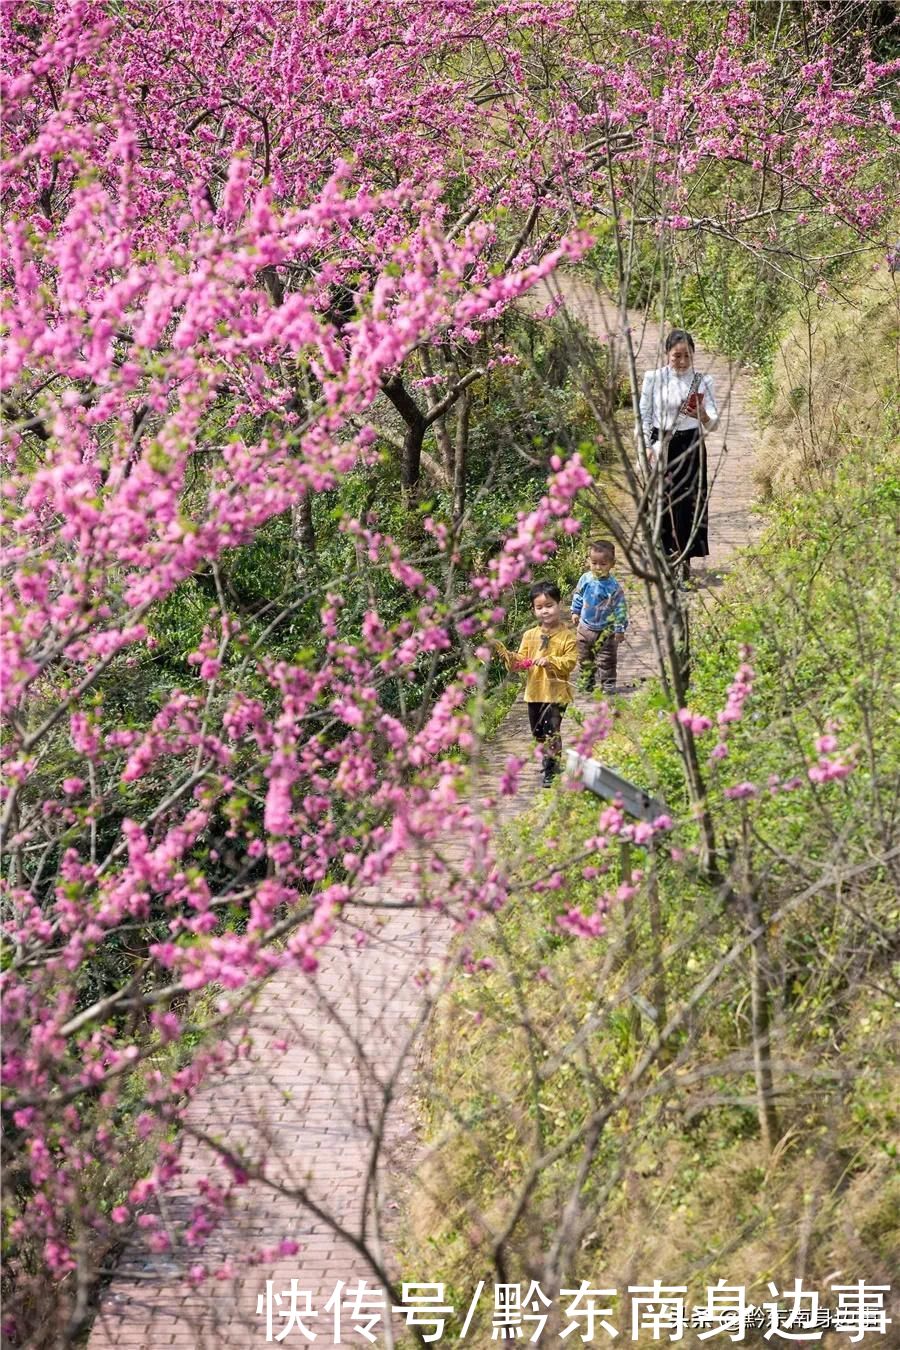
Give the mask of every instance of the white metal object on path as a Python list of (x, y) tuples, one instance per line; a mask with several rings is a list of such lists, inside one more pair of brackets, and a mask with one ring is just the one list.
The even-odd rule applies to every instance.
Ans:
[(643, 789), (635, 785), (595, 759), (580, 754), (572, 749), (566, 751), (566, 771), (571, 777), (580, 778), (584, 786), (594, 794), (609, 800), (620, 800), (623, 808), (630, 817), (650, 822), (665, 812), (664, 806)]

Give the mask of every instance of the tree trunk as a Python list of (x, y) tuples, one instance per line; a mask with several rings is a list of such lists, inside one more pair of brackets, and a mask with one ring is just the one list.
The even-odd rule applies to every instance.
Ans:
[(310, 490), (306, 489), (300, 499), (292, 508), (292, 526), (294, 537), (300, 556), (301, 565), (315, 554), (316, 548), (316, 539), (312, 513), (312, 499)]
[(774, 1100), (774, 1086), (771, 1062), (771, 1040), (767, 972), (767, 952), (764, 929), (756, 922), (761, 931), (751, 947), (751, 1008), (754, 1070), (757, 1096), (758, 1117), (762, 1141), (767, 1153), (773, 1152), (778, 1137), (778, 1123)]
[(422, 446), (424, 437), (425, 426), (423, 420), (421, 425), (417, 424), (409, 428), (404, 439), (404, 448), (401, 469), (401, 485), (405, 492), (413, 492), (417, 487), (420, 479)]
[(778, 1121), (774, 1101), (774, 1085), (771, 1060), (771, 1028), (768, 973), (769, 965), (765, 928), (758, 892), (753, 879), (751, 863), (749, 823), (745, 810), (743, 822), (743, 860), (742, 897), (746, 919), (752, 939), (750, 952), (751, 1018), (752, 1048), (757, 1101), (758, 1120), (762, 1142), (767, 1153), (772, 1153), (778, 1139)]
[(663, 946), (663, 932), (656, 853), (654, 849), (649, 856), (649, 872), (647, 881), (648, 909), (651, 943), (652, 1000), (657, 1012), (657, 1029), (660, 1033), (667, 1023), (665, 968)]
[(673, 589), (668, 599), (668, 606), (681, 682), (685, 688), (690, 684), (691, 672), (691, 654), (689, 616), (687, 605), (677, 590)]
[(405, 387), (399, 375), (395, 375), (383, 382), (382, 389), (406, 425), (401, 464), (401, 486), (407, 493), (416, 489), (420, 477), (422, 447), (427, 426), (425, 416)]
[[(634, 898), (630, 897), (623, 902), (624, 934), (623, 940), (626, 969), (626, 985), (630, 986), (635, 977), (637, 961), (636, 918), (634, 907)], [(631, 843), (623, 840), (620, 844), (620, 880), (622, 884), (630, 885), (632, 880)], [(639, 1011), (634, 1002), (629, 997), (628, 1014), (631, 1038), (634, 1045), (638, 1044), (641, 1032)]]
[(466, 504), (466, 474), (471, 400), (469, 392), (465, 389), (460, 397), (455, 448), (453, 459), (452, 500), (452, 516), (454, 525), (458, 526), (464, 516)]
[[(703, 874), (711, 881), (719, 880), (719, 873), (714, 826), (706, 797), (705, 785), (693, 733), (677, 721), (675, 727), (676, 740), (685, 770), (685, 779), (700, 835), (699, 865)], [(668, 663), (671, 688), (677, 707), (684, 707), (687, 701), (687, 688), (682, 660), (683, 650), (678, 644), (677, 621), (673, 619), (665, 577), (658, 578), (657, 589), (664, 611), (660, 628)]]
[(284, 285), (274, 265), (270, 264), (262, 268), (259, 274), (259, 277), (274, 307), (280, 307), (284, 301), (285, 291)]
[(448, 482), (452, 485), (455, 469), (455, 449), (453, 441), (448, 431), (445, 417), (439, 417), (434, 424), (434, 435), (441, 453), (441, 465)]

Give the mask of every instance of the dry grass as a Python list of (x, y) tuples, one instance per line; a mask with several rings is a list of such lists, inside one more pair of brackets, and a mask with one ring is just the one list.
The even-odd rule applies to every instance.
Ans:
[(771, 401), (756, 463), (756, 480), (764, 497), (817, 483), (849, 446), (897, 432), (897, 403), (900, 377), (900, 278), (881, 267), (849, 290), (822, 296), (813, 293), (778, 346), (769, 380)]

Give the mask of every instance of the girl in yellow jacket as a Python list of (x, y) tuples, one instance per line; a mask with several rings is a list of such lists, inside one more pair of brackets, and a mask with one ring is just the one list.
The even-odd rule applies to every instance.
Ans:
[(554, 777), (559, 771), (562, 747), (560, 729), (565, 708), (574, 698), (569, 678), (578, 660), (575, 633), (561, 622), (560, 589), (553, 582), (535, 582), (529, 592), (537, 625), (524, 633), (517, 654), (496, 643), (497, 652), (510, 670), (528, 670), (524, 694), (532, 734), (542, 749), (542, 786), (550, 787)]

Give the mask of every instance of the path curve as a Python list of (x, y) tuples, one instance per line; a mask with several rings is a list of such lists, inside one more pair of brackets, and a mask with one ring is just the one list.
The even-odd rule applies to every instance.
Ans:
[[(415, 1114), (409, 1093), (399, 1095), (388, 1114), (380, 1162), (373, 1161), (372, 1125), (385, 1105), (384, 1087), (413, 1027), (427, 1015), (429, 995), (419, 976), (427, 969), (437, 970), (451, 938), (448, 920), (414, 911), (387, 911), (360, 924), (358, 914), (326, 952), (315, 980), (291, 970), (274, 976), (265, 987), (251, 1020), (253, 1054), (204, 1090), (189, 1108), (188, 1127), (265, 1149), (271, 1174), (287, 1188), (307, 1187), (310, 1198), (356, 1235), (371, 1233), (372, 1213), (359, 1213), (367, 1177), (372, 1180), (387, 1235), (415, 1146)], [(173, 1259), (130, 1248), (103, 1297), (88, 1349), (253, 1347), (266, 1345), (265, 1318), (257, 1316), (257, 1297), (271, 1278), (274, 1291), (287, 1290), (295, 1277), (321, 1315), (306, 1321), (320, 1347), (333, 1344), (330, 1320), (321, 1310), (338, 1281), (375, 1280), (356, 1249), (294, 1197), (253, 1182), (200, 1259), (209, 1267), (231, 1262), (233, 1275), (192, 1294)], [(719, 569), (751, 536), (753, 434), (747, 375), (719, 355), (697, 351), (697, 366), (712, 374), (723, 419), (710, 447), (711, 463), (718, 460), (723, 431), (729, 448), (714, 483), (710, 510), (712, 565)], [(495, 786), (510, 754), (530, 757), (532, 750), (523, 704), (518, 701), (486, 753), (482, 793)], [(615, 312), (585, 280), (565, 276), (560, 283), (571, 312), (601, 338), (615, 328)], [(185, 1185), (169, 1201), (173, 1216), (188, 1211), (199, 1178), (223, 1174), (208, 1150), (187, 1133), (181, 1152)], [(620, 681), (632, 682), (651, 672), (647, 625), (637, 613), (620, 656)], [(659, 328), (630, 315), (640, 369), (658, 364)], [(284, 1238), (300, 1243), (300, 1253), (253, 1267), (246, 1254)], [(395, 902), (405, 886), (400, 872), (370, 898)], [(358, 947), (357, 934), (366, 927), (366, 946)], [(308, 1343), (296, 1332), (291, 1343)], [(410, 1082), (408, 1065), (400, 1085)]]
[[(717, 428), (707, 437), (710, 484), (709, 535), (710, 556), (706, 563), (706, 575), (713, 585), (719, 583), (733, 553), (751, 543), (760, 528), (751, 510), (754, 499), (753, 464), (756, 440), (755, 422), (752, 410), (750, 377), (744, 364), (697, 344), (694, 368), (711, 376), (720, 417)], [(561, 295), (568, 312), (596, 337), (608, 342), (619, 330), (619, 313), (610, 299), (582, 276), (560, 275), (549, 278), (535, 293), (535, 308)], [(619, 663), (620, 683), (627, 685), (657, 673), (647, 614), (633, 608), (628, 636), (621, 649)], [(628, 310), (627, 318), (639, 373), (664, 364), (664, 333), (659, 325), (640, 311)], [(702, 579), (704, 567), (696, 569)], [(622, 573), (621, 558), (617, 570)]]

